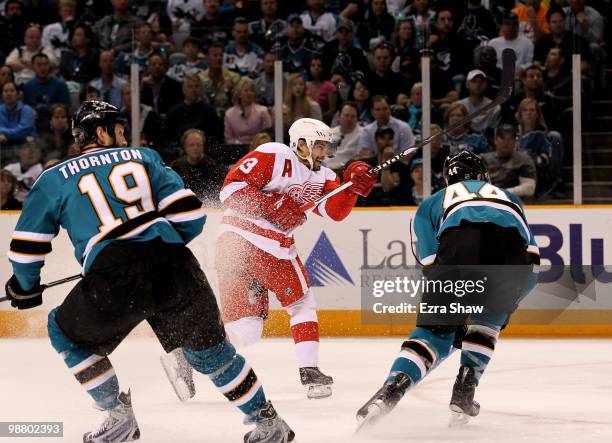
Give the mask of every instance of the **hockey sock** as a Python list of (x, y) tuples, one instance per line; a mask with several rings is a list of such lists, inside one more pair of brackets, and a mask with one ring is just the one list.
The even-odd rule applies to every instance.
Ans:
[(319, 326), (315, 307), (314, 298), (310, 289), (304, 297), (291, 305), (287, 306), (287, 310), (290, 316), (290, 325), (292, 334), (296, 348), (298, 367), (318, 367), (319, 341)]
[(391, 368), (387, 381), (392, 381), (399, 372), (408, 374), (414, 385), (425, 377), (430, 370), (446, 358), (450, 353), (454, 337), (454, 332), (442, 334), (437, 334), (428, 329), (421, 327), (416, 327), (412, 332), (407, 340), (403, 343), (399, 354)]
[(213, 383), (227, 399), (249, 417), (254, 417), (254, 413), (263, 407), (267, 401), (262, 387), (254, 371), (242, 356), (236, 353), (234, 346), (227, 340), (211, 348), (196, 350), (183, 348), (184, 355), (191, 366), (198, 371), (209, 376)]
[(476, 324), (467, 325), (467, 331), (462, 343), (461, 360), (461, 365), (475, 369), (474, 375), (475, 379), (469, 382), (477, 384), (485, 370), (492, 357), (499, 334), (500, 330), (499, 326), (488, 326)]
[(118, 405), (119, 385), (114, 369), (108, 357), (94, 354), (85, 350), (67, 337), (59, 327), (55, 319), (57, 308), (50, 312), (48, 319), (48, 329), (49, 337), (54, 348), (62, 357), (64, 361), (77, 380), (94, 400), (97, 406), (104, 410), (112, 409)]

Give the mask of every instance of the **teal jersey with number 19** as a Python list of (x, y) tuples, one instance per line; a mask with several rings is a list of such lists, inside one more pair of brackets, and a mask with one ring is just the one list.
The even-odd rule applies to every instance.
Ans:
[(35, 285), (39, 278), (46, 254), (51, 251), (51, 240), (58, 234), (60, 226), (65, 228), (74, 247), (76, 258), (86, 273), (98, 253), (108, 244), (123, 241), (147, 241), (158, 237), (168, 243), (187, 243), (201, 232), (206, 218), (200, 202), (190, 190), (185, 189), (182, 179), (171, 169), (164, 165), (159, 155), (150, 148), (108, 148), (87, 150), (83, 154), (60, 163), (44, 171), (35, 183), (24, 204), (23, 210), (14, 231), (8, 256), (13, 266), (14, 272), (22, 288), (27, 289)]
[(474, 223), (492, 223), (505, 228), (517, 228), (524, 241), (528, 252), (539, 255), (537, 244), (526, 219), (522, 205), (519, 199), (511, 193), (484, 181), (476, 180), (466, 180), (451, 185), (441, 190), (424, 200), (416, 214), (414, 222), (414, 227), (418, 243), (418, 253), (420, 261), (425, 265), (432, 264), (435, 260), (438, 248), (438, 239), (446, 229), (459, 226), (463, 221)]

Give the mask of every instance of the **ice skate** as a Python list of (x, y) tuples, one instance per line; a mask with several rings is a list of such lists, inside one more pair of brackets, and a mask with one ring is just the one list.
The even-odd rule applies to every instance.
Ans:
[(140, 432), (132, 408), (130, 391), (127, 393), (120, 393), (118, 397), (119, 403), (116, 407), (108, 411), (108, 415), (98, 429), (94, 431), (85, 433), (83, 439), (83, 443), (109, 443), (133, 441), (140, 439)]
[(160, 357), (161, 363), (174, 390), (177, 396), (181, 401), (185, 401), (195, 396), (195, 385), (193, 379), (193, 369), (186, 360), (184, 355), (182, 349), (178, 348), (167, 354)]
[(244, 443), (286, 443), (294, 440), (295, 434), (283, 419), (278, 414), (269, 400), (260, 410), (256, 412), (255, 416), (244, 421), (247, 424), (255, 424), (256, 428), (244, 435)]
[(393, 380), (387, 382), (375, 393), (373, 397), (364, 404), (358, 411), (356, 415), (358, 423), (357, 432), (366, 427), (372, 426), (392, 410), (404, 395), (406, 391), (412, 383), (411, 379), (404, 373), (398, 373)]
[(451, 416), (449, 422), (449, 427), (455, 427), (467, 424), (470, 418), (478, 415), (481, 406), (473, 400), (477, 383), (470, 383), (469, 381), (474, 379), (474, 369), (463, 366), (460, 369), (453, 388), (452, 397), (450, 403)]
[(331, 385), (333, 384), (333, 378), (322, 373), (318, 367), (303, 367), (299, 369), (301, 384), (307, 387), (307, 397), (310, 399), (317, 399), (329, 397), (332, 393)]

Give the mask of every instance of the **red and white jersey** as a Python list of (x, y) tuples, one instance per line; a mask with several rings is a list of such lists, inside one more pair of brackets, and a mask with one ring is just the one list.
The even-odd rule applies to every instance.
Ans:
[[(332, 190), (339, 185), (338, 177), (331, 169), (322, 166), (319, 171), (313, 171), (300, 162), (296, 154), (287, 145), (272, 142), (263, 144), (240, 160), (229, 172), (220, 193), (220, 200), (226, 207), (219, 233), (235, 232), (257, 247), (281, 259), (295, 258), (297, 254), (292, 235), (288, 232), (279, 229), (252, 209), (254, 195), (246, 191), (235, 194), (246, 188), (257, 188), (256, 193), (260, 191), (268, 195), (275, 193), (288, 195), (299, 205), (315, 200)], [(314, 213), (337, 221), (347, 215), (339, 217), (333, 203), (327, 205), (331, 199), (318, 206)], [(325, 209), (328, 205), (331, 209), (331, 214)], [(235, 201), (240, 195), (239, 202)]]

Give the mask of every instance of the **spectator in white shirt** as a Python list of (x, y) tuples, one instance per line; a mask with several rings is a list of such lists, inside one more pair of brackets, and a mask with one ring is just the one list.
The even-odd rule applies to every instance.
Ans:
[(32, 68), (32, 57), (38, 53), (42, 53), (48, 56), (53, 71), (57, 65), (57, 60), (53, 50), (49, 47), (42, 45), (42, 32), (40, 26), (36, 25), (32, 25), (26, 29), (24, 37), (24, 45), (13, 49), (6, 59), (5, 63), (12, 68), (15, 74), (16, 84), (21, 85), (34, 77), (34, 72)]
[(335, 156), (326, 162), (326, 166), (332, 169), (338, 169), (342, 167), (351, 160), (356, 157), (359, 151), (359, 139), (362, 131), (362, 127), (358, 125), (358, 117), (359, 111), (357, 105), (351, 102), (345, 102), (340, 111), (338, 120), (339, 125), (332, 128), (332, 136), (335, 142), (338, 143)]
[(336, 18), (331, 12), (325, 12), (325, 0), (307, 0), (308, 9), (301, 14), (301, 18), (305, 29), (321, 37), (325, 42), (329, 42), (335, 38), (335, 34), (337, 22)]
[(497, 66), (502, 69), (502, 53), (504, 49), (509, 48), (513, 50), (516, 54), (516, 67), (518, 72), (533, 63), (534, 51), (534, 47), (533, 42), (529, 39), (519, 35), (519, 23), (518, 16), (513, 13), (508, 13), (504, 18), (501, 28), (501, 36), (490, 40), (488, 46), (495, 48), (497, 55)]

